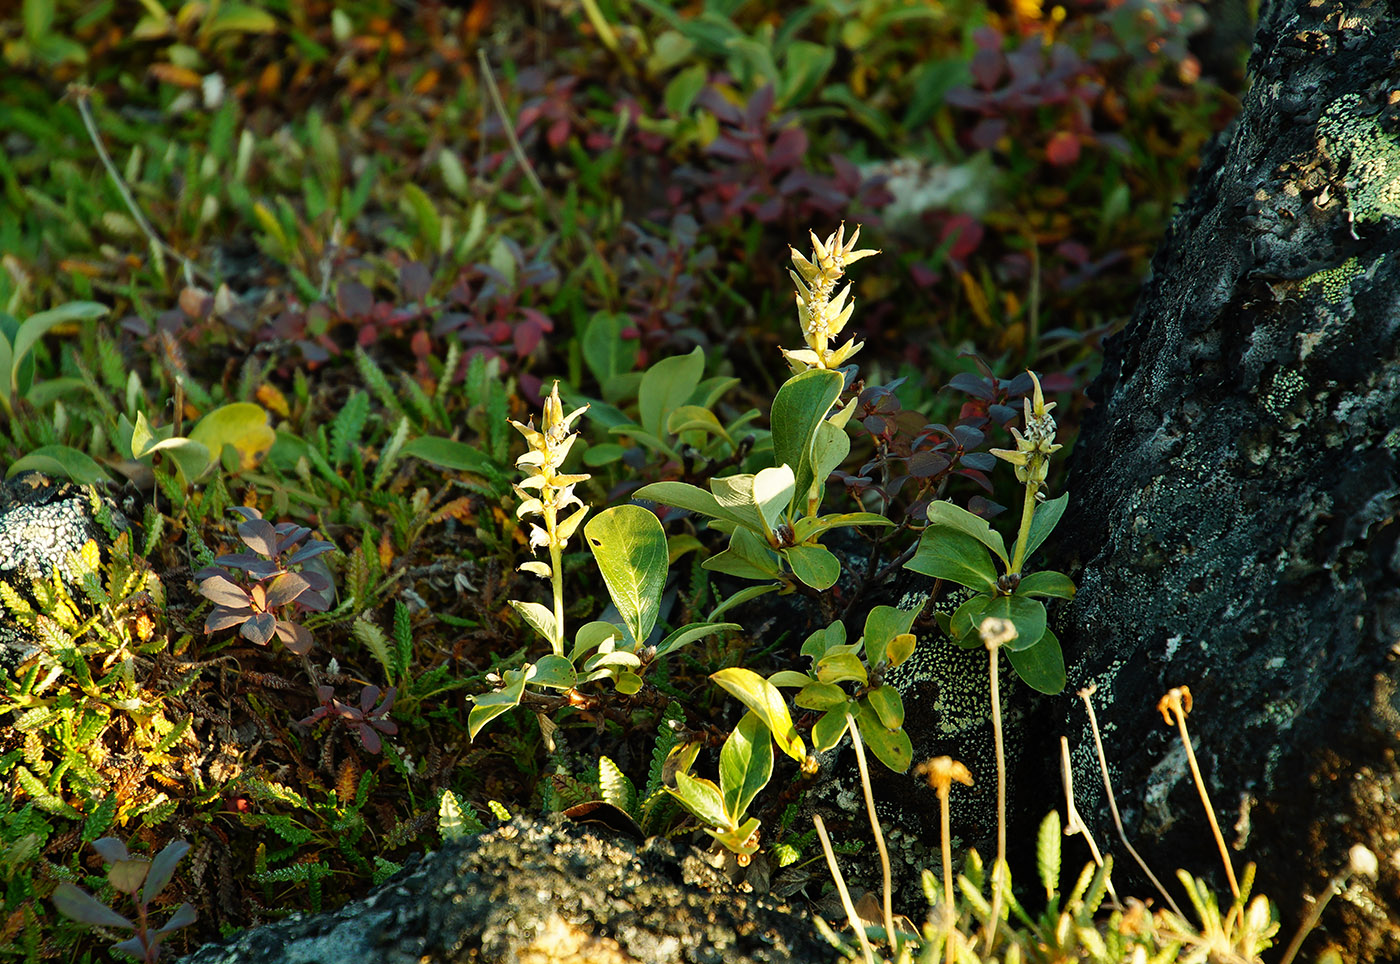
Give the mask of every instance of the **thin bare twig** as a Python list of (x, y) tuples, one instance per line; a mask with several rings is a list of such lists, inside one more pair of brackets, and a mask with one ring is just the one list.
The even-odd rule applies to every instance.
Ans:
[(89, 88), (74, 83), (68, 89), (76, 104), (89, 136), (108, 175), (138, 226), (157, 250), (180, 263), (186, 275), (186, 282), (192, 284), (194, 275), (212, 285), (217, 284), (219, 280), (165, 242), (158, 234), (140, 209), (134, 197), (122, 179), (104, 145), (91, 112), (89, 101)]
[(1127, 838), (1112, 788), (1109, 770), (1091, 698), (1097, 687), (1092, 685), (1077, 692), (1086, 706), (1096, 747), (1099, 765), (1112, 815), (1119, 835), (1125, 847), (1178, 917), (1185, 919), (1185, 915)]
[(484, 50), (478, 47), (477, 53), (480, 70), (494, 108), (503, 127), (508, 141), (517, 160), (535, 191), (541, 199), (547, 199), (545, 188), (535, 172), (518, 139), (495, 80)]

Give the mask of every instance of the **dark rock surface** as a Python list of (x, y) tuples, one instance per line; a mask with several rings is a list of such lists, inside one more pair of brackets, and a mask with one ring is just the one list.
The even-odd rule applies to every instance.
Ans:
[(836, 959), (835, 951), (819, 938), (808, 916), (740, 892), (698, 851), (657, 839), (641, 845), (623, 837), (601, 836), (557, 817), (537, 822), (524, 818), (450, 845), (411, 864), (365, 898), (328, 913), (291, 919), (247, 931), (228, 944), (208, 944), (182, 960), (187, 964), (456, 964), (460, 962), (544, 962), (680, 964), (815, 964)]
[(1056, 785), (1057, 735), (1070, 734), (1081, 810), (1102, 844), (1116, 846), (1082, 706), (1072, 692), (1091, 683), (1130, 834), (1164, 880), (1180, 865), (1199, 873), (1220, 867), (1178, 739), (1154, 708), (1169, 686), (1188, 685), (1196, 698), (1191, 733), (1237, 864), (1260, 862), (1260, 885), (1295, 921), (1305, 891), (1316, 895), (1358, 841), (1380, 856), (1380, 879), (1332, 903), (1311, 953), (1332, 940), (1353, 960), (1400, 960), (1400, 695), (1400, 544), (1400, 95), (1400, 24), (1384, 4), (1287, 2), (1266, 7), (1252, 63), (1254, 82), (1235, 130), (1222, 138), (1154, 263), (1154, 275), (1127, 329), (1112, 341), (1071, 466), (1071, 507), (1058, 532), (1080, 593), (1065, 613), (1062, 640), (1071, 663), (1069, 694), (1027, 732), (1046, 737), (1025, 756), (1046, 766), (1020, 774), (1031, 785)]

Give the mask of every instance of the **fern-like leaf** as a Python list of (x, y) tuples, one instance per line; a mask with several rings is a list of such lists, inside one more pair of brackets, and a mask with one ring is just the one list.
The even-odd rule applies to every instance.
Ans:
[(345, 462), (352, 448), (358, 447), (370, 410), (370, 398), (364, 391), (357, 391), (352, 394), (336, 417), (331, 428), (329, 450), (329, 461), (334, 465), (339, 465)]

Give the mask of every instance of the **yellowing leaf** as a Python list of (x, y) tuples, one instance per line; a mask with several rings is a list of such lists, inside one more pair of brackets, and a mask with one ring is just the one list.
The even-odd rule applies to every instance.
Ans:
[(277, 436), (267, 421), (267, 412), (259, 405), (248, 402), (238, 402), (222, 406), (206, 414), (190, 433), (189, 438), (206, 446), (209, 450), (211, 463), (219, 458), (225, 445), (232, 446), (237, 454), (239, 469), (248, 470), (256, 467), (271, 448)]

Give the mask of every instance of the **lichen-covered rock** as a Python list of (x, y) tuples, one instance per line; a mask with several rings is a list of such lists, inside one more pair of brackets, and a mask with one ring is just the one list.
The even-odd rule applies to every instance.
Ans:
[[(128, 520), (111, 500), (99, 495), (94, 490), (32, 471), (24, 472), (0, 484), (0, 578), (21, 595), (26, 595), (33, 580), (50, 578), (56, 570), (65, 581), (74, 577), (70, 560), (90, 539), (103, 548), (112, 542), (107, 531), (97, 517), (98, 506), (103, 506), (116, 530), (126, 529)], [(33, 652), (35, 643), (29, 631), (10, 620), (8, 612), (0, 605), (0, 668), (12, 668)]]
[(451, 844), (410, 864), (366, 898), (320, 916), (301, 916), (247, 931), (230, 942), (206, 945), (184, 959), (185, 964), (341, 964), (353, 961), (380, 964), (463, 964), (467, 962), (644, 964), (813, 964), (836, 959), (833, 950), (818, 937), (808, 915), (739, 891), (700, 853), (657, 839), (643, 844), (594, 833), (556, 817), (547, 823), (520, 818), (487, 833)]
[(1057, 534), (1079, 589), (1060, 634), (1070, 664), (1070, 694), (1032, 727), (1022, 782), (1054, 787), (1059, 733), (1070, 735), (1080, 808), (1104, 848), (1118, 850), (1078, 689), (1092, 683), (1117, 793), (1131, 835), (1165, 880), (1178, 865), (1203, 874), (1220, 865), (1176, 732), (1164, 724), (1154, 705), (1170, 686), (1189, 685), (1196, 701), (1189, 729), (1236, 863), (1259, 861), (1259, 886), (1292, 916), (1344, 865), (1352, 843), (1364, 843), (1381, 856), (1381, 874), (1330, 905), (1322, 938), (1342, 945), (1349, 960), (1400, 960), (1400, 809), (1393, 794), (1400, 781), (1396, 651), (1400, 651), (1400, 169), (1399, 22), (1384, 8), (1353, 2), (1265, 4), (1252, 67), (1255, 77), (1236, 127), (1203, 162), (1203, 175), (1154, 261), (1153, 277), (1127, 329), (1111, 341), (1071, 465), (1070, 507)]

